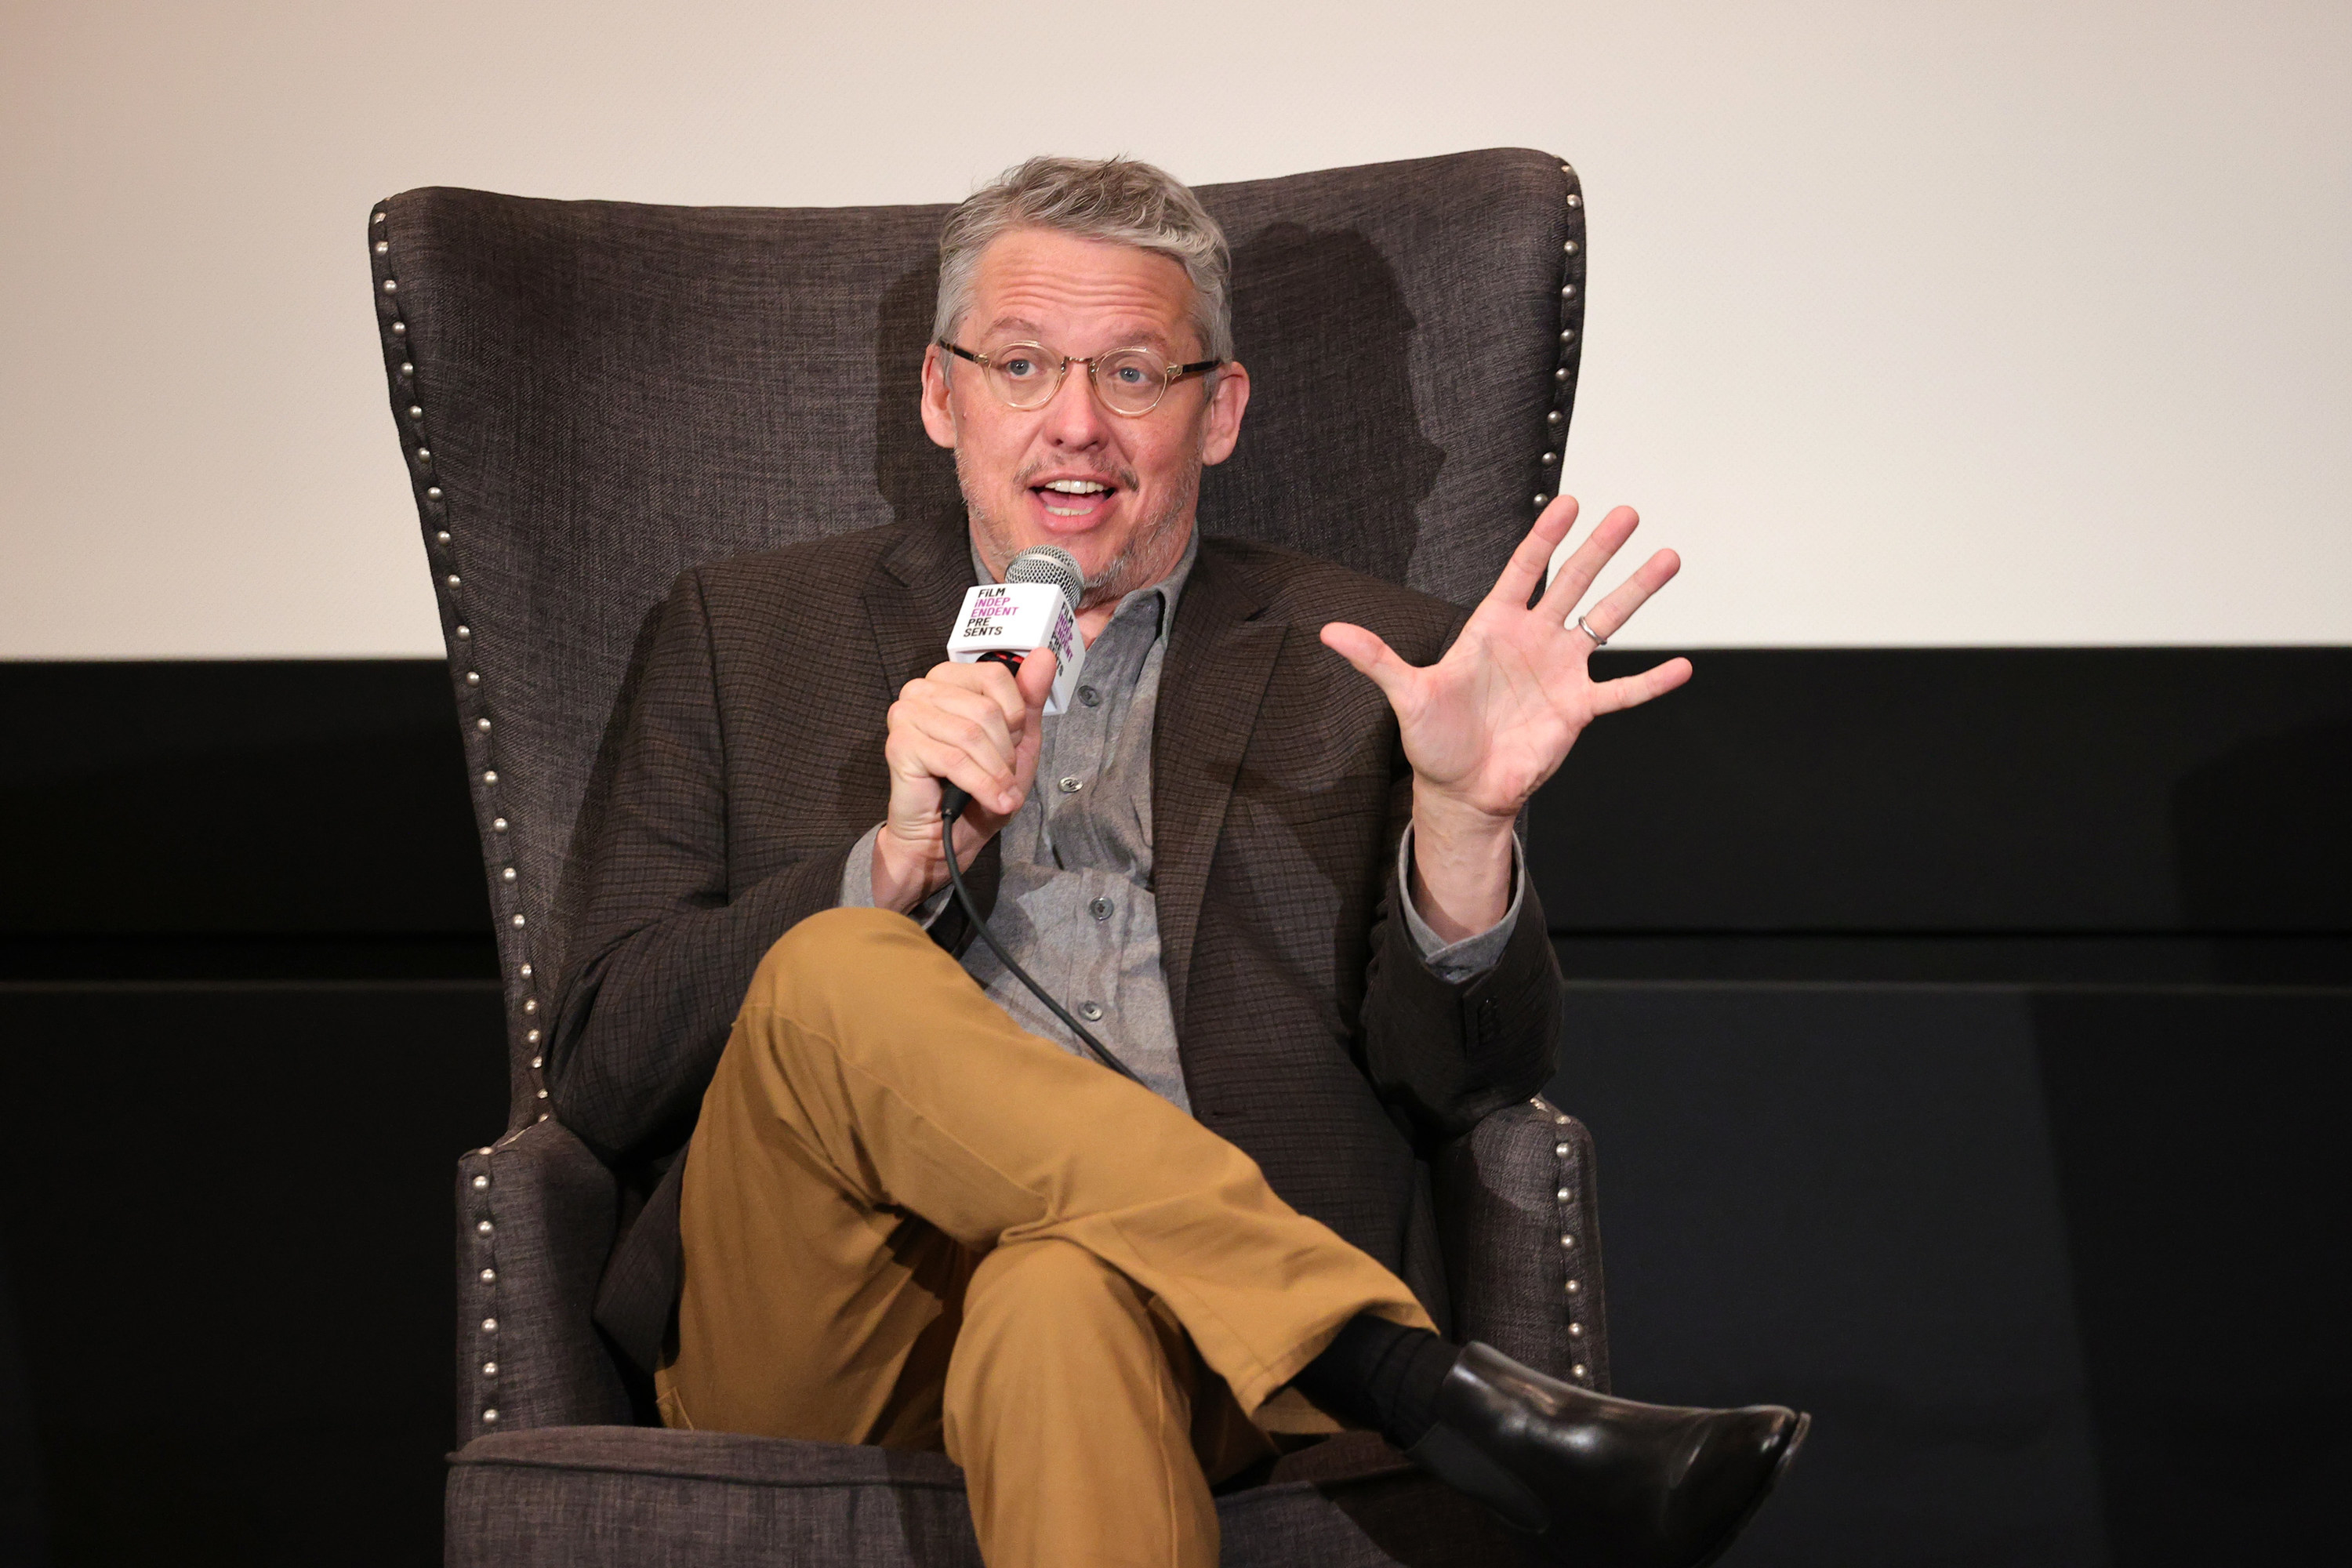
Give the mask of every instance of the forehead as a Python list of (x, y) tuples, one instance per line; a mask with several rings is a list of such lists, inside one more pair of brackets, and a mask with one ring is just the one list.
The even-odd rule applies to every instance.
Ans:
[(1024, 325), (1070, 348), (1113, 346), (1092, 340), (1108, 335), (1132, 342), (1146, 338), (1170, 342), (1189, 338), (1193, 289), (1182, 265), (1171, 257), (1126, 245), (1037, 229), (1017, 229), (999, 237), (982, 253), (975, 273), (970, 329), (982, 334), (999, 327)]

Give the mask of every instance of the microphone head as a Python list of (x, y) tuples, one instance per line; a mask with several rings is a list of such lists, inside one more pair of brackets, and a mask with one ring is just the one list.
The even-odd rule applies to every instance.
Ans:
[(1009, 563), (1003, 579), (1007, 583), (1030, 583), (1049, 584), (1061, 589), (1074, 615), (1082, 600), (1085, 580), (1074, 557), (1066, 550), (1051, 545), (1036, 545), (1018, 552)]

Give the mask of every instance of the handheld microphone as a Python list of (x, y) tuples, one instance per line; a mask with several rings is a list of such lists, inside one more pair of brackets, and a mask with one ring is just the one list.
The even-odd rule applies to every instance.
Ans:
[[(1019, 552), (1009, 564), (1003, 584), (979, 584), (968, 591), (957, 626), (947, 642), (953, 662), (1000, 662), (1017, 673), (1029, 649), (1048, 647), (1056, 658), (1055, 677), (1043, 711), (1060, 714), (1074, 689), (1086, 650), (1075, 617), (1085, 583), (1074, 557), (1057, 547), (1040, 544)], [(940, 843), (953, 891), (973, 928), (1004, 967), (1108, 1067), (1139, 1085), (1140, 1078), (1077, 1021), (1004, 951), (988, 926), (964, 882), (953, 848), (952, 827), (971, 800), (968, 791), (942, 780)]]
[[(1020, 552), (1009, 563), (1003, 584), (981, 584), (968, 590), (955, 626), (946, 643), (951, 662), (998, 662), (1017, 673), (1029, 649), (1048, 647), (1056, 657), (1055, 675), (1043, 710), (1048, 716), (1062, 713), (1076, 688), (1086, 648), (1076, 624), (1076, 608), (1083, 594), (1084, 578), (1073, 555), (1058, 547), (1040, 544)], [(950, 822), (961, 816), (971, 798), (969, 793), (943, 780), (941, 816)]]

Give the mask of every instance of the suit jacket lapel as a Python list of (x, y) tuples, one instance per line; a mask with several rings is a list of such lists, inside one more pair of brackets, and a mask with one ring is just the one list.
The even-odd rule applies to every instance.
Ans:
[(973, 583), (968, 537), (960, 528), (910, 524), (900, 542), (882, 557), (862, 593), (885, 686), (884, 703), (894, 701), (901, 686), (945, 658), (945, 643), (965, 592)]
[(1153, 853), (1155, 893), (1164, 973), (1181, 1041), (1187, 1012), (1189, 967), (1206, 886), (1236, 776), (1287, 629), (1281, 622), (1263, 619), (1264, 599), (1213, 540), (1206, 539), (1181, 596), (1161, 676), (1153, 742)]

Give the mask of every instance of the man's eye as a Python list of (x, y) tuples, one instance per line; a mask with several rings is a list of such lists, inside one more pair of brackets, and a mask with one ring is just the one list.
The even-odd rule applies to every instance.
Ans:
[(1025, 378), (1036, 374), (1038, 367), (1034, 360), (1026, 356), (1016, 355), (1001, 362), (1001, 367), (1007, 375), (1016, 378)]
[(1148, 379), (1146, 372), (1139, 366), (1126, 363), (1114, 368), (1113, 375), (1122, 384), (1129, 386), (1139, 386), (1145, 384)]

